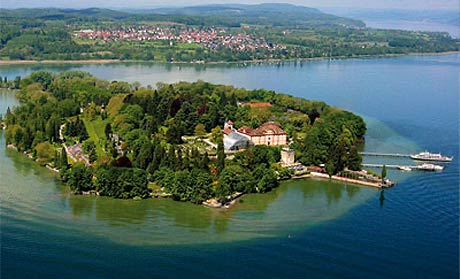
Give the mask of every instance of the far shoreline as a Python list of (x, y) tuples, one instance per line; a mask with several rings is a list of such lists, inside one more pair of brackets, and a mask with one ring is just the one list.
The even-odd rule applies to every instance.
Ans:
[(135, 60), (105, 59), (72, 60), (0, 60), (0, 66), (19, 65), (50, 64), (91, 64), (132, 63), (150, 63), (186, 65), (210, 65), (243, 64), (272, 63), (290, 62), (309, 61), (335, 60), (358, 59), (386, 58), (406, 56), (436, 56), (456, 54), (460, 54), (460, 51), (450, 51), (446, 52), (419, 52), (409, 53), (393, 54), (371, 55), (346, 56), (326, 57), (303, 58), (299, 59), (264, 59), (252, 60), (230, 61), (215, 61), (205, 62), (201, 61), (189, 62), (171, 62), (157, 61)]

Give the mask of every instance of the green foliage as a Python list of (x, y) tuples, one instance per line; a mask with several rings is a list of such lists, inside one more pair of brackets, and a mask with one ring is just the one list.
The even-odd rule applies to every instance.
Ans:
[(203, 123), (198, 123), (195, 127), (194, 132), (195, 136), (201, 137), (202, 136), (206, 135), (205, 125), (201, 124)]
[(37, 146), (35, 148), (37, 157), (37, 161), (38, 161), (42, 164), (50, 163), (50, 162), (54, 160), (55, 152), (54, 147), (48, 142), (44, 142), (37, 144)]
[(162, 187), (164, 187), (167, 192), (172, 194), (173, 199), (180, 201), (190, 201), (194, 203), (200, 203), (208, 199), (212, 196), (212, 176), (208, 172), (194, 168), (192, 171), (184, 170), (174, 172), (165, 168), (163, 168), (155, 173), (155, 181)]
[[(447, 33), (372, 29), (366, 28), (361, 21), (325, 14), (311, 8), (274, 5), (266, 5), (230, 7), (207, 7), (176, 9), (158, 11), (148, 14), (135, 14), (100, 9), (82, 10), (36, 9), (1, 10), (0, 23), (3, 28), (0, 37), (0, 56), (12, 60), (38, 59), (66, 60), (89, 59), (108, 59), (156, 61), (166, 62), (219, 61), (240, 61), (274, 59), (298, 59), (322, 57), (348, 57), (390, 54), (403, 54), (413, 52), (430, 52), (459, 51), (458, 39), (452, 39)], [(177, 22), (176, 26), (171, 26), (172, 32), (179, 31), (182, 25), (184, 29), (196, 28), (203, 31), (211, 26), (221, 28), (232, 34), (247, 34), (257, 38), (265, 38), (268, 44), (286, 46), (286, 48), (267, 49), (263, 48), (240, 50), (224, 47), (210, 48), (210, 46), (175, 42), (171, 46), (167, 40), (144, 41), (125, 40), (107, 41), (97, 38), (93, 40), (73, 37), (74, 32), (85, 28), (114, 30), (126, 27), (137, 27), (140, 23), (147, 25), (161, 25), (165, 22)], [(116, 85), (110, 88), (110, 93), (130, 93), (130, 87)], [(72, 77), (86, 78), (76, 74)], [(208, 130), (216, 125), (206, 126)]]
[(65, 149), (63, 148), (60, 153), (59, 161), (58, 166), (63, 172), (67, 170), (69, 167), (67, 153)]
[(40, 70), (42, 71), (37, 71), (32, 73), (30, 76), (31, 80), (34, 82), (40, 83), (43, 87), (45, 90), (49, 88), (50, 85), (53, 80), (53, 75), (51, 72), (44, 70)]
[(362, 118), (346, 111), (332, 111), (324, 117), (321, 117), (316, 120), (313, 125), (308, 131), (301, 144), (293, 146), (300, 152), (300, 156), (299, 160), (306, 165), (318, 165), (323, 163), (327, 163), (328, 173), (334, 174), (346, 168), (354, 170), (360, 170), (361, 158), (358, 152), (358, 148), (363, 142), (366, 126)]
[(81, 142), (89, 138), (89, 136), (84, 123), (77, 115), (77, 117), (75, 121), (70, 121), (66, 124), (66, 128), (64, 131), (65, 134), (70, 137), (76, 137)]
[(254, 192), (255, 188), (255, 182), (250, 172), (237, 165), (230, 165), (223, 170), (219, 176), (218, 183), (216, 190), (216, 194), (219, 199), (225, 200), (225, 197), (236, 192)]
[(92, 102), (85, 108), (84, 112), (84, 116), (87, 120), (91, 121), (95, 120), (97, 112), (96, 104), (93, 102)]
[(141, 198), (147, 198), (149, 194), (147, 186), (147, 173), (143, 170), (136, 168), (113, 167), (109, 166), (100, 166), (96, 172), (96, 177), (95, 186), (100, 195), (126, 199), (138, 197)]
[(219, 142), (223, 140), (223, 131), (221, 127), (219, 126), (217, 126), (211, 130), (211, 135), (210, 139), (212, 142), (217, 144)]
[(223, 139), (222, 139), (218, 142), (217, 149), (217, 172), (219, 173), (223, 172), (222, 171), (225, 167), (225, 159), (224, 146)]
[[(108, 83), (83, 72), (74, 71), (51, 77), (51, 82), (44, 82), (49, 75), (43, 73), (22, 79), (20, 83), (21, 105), (13, 110), (7, 109), (5, 120), (8, 126), (5, 133), (6, 143), (13, 144), (20, 150), (33, 151), (42, 163), (55, 161), (57, 167), (65, 170), (67, 166), (66, 152), (57, 153), (53, 144), (59, 145), (59, 126), (66, 122), (64, 133), (69, 144), (75, 140), (83, 143), (83, 148), (92, 163), (99, 159), (96, 165), (103, 164), (95, 173), (95, 184), (100, 194), (120, 198), (148, 197), (147, 180), (154, 181), (177, 200), (198, 203), (215, 196), (222, 200), (237, 192), (266, 192), (278, 186), (278, 179), (290, 178), (291, 171), (279, 167), (280, 148), (258, 145), (233, 155), (235, 159), (226, 161), (221, 127), (227, 119), (234, 119), (236, 128), (253, 124), (267, 118), (272, 118), (278, 121), (296, 137), (292, 146), (301, 162), (308, 164), (327, 163), (329, 173), (334, 174), (345, 168), (356, 170), (360, 169), (361, 157), (358, 151), (367, 128), (362, 118), (351, 113), (333, 108), (322, 102), (309, 101), (261, 89), (255, 90), (246, 90), (223, 85), (215, 85), (200, 81), (193, 83), (159, 84), (157, 91), (121, 82)], [(68, 171), (61, 172), (63, 179), (68, 181), (74, 191), (79, 192), (94, 189), (92, 171), (83, 172), (81, 164), (77, 164)], [(217, 143), (217, 158), (210, 160), (206, 151), (199, 145), (182, 144), (182, 136), (201, 135), (212, 129), (210, 138)], [(238, 106), (237, 102), (255, 102), (270, 102), (273, 106), (262, 113), (247, 106)], [(108, 119), (102, 120), (97, 116), (98, 107), (107, 103)], [(109, 139), (109, 134), (117, 134), (119, 138), (116, 143)], [(80, 107), (88, 104), (84, 110), (84, 122), (80, 117)], [(116, 148), (122, 148), (123, 156), (119, 157)], [(116, 159), (108, 166), (110, 158)], [(263, 114), (262, 120), (257, 118)]]
[(382, 181), (383, 183), (387, 175), (387, 170), (386, 165), (383, 165), (381, 173)]
[(257, 183), (257, 192), (261, 192), (262, 193), (271, 191), (274, 188), (278, 187), (279, 183), (277, 179), (277, 175), (276, 174), (273, 170), (269, 169), (265, 169), (261, 178)]
[(84, 191), (89, 191), (94, 189), (94, 187), (92, 179), (93, 175), (91, 169), (86, 166), (82, 163), (75, 163), (68, 172), (67, 177), (67, 184), (74, 193), (80, 194)]

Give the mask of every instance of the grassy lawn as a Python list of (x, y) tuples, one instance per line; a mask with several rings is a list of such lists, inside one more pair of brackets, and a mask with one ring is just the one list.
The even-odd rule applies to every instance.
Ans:
[(105, 127), (108, 122), (108, 119), (104, 120), (103, 120), (98, 116), (94, 121), (90, 121), (86, 119), (83, 119), (86, 128), (89, 136), (89, 140), (95, 141), (94, 142), (96, 146), (96, 151), (98, 156), (103, 156), (105, 153), (103, 149), (103, 145), (105, 140), (106, 140), (105, 132)]
[(198, 44), (194, 43), (178, 43), (177, 46), (178, 49), (194, 50), (197, 49), (201, 48), (205, 49), (203, 47)]

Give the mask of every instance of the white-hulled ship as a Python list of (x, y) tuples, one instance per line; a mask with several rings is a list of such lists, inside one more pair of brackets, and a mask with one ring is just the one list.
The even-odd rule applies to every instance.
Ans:
[(418, 154), (411, 154), (410, 157), (411, 158), (415, 160), (424, 161), (446, 162), (451, 162), (453, 159), (453, 157), (450, 157), (444, 156), (438, 153), (436, 154), (425, 151)]
[(425, 164), (419, 165), (417, 167), (418, 170), (433, 171), (441, 171), (445, 168), (442, 166), (432, 164), (428, 164), (424, 163)]

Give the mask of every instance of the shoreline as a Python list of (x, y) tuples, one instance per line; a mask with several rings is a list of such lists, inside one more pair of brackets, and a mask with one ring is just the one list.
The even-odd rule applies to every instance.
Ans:
[[(354, 179), (333, 175), (330, 178), (327, 174), (315, 172), (310, 172), (310, 173), (297, 176), (292, 176), (288, 179), (282, 181), (298, 180), (301, 179), (311, 179), (330, 180), (340, 182), (350, 183), (358, 187), (362, 186), (375, 189), (391, 188), (395, 184), (391, 185), (385, 185), (381, 183), (364, 181), (360, 180)], [(206, 207), (216, 209), (228, 209), (234, 205), (235, 205), (237, 200), (247, 193), (241, 192), (237, 192), (227, 197), (226, 203), (219, 202), (216, 198), (212, 198), (200, 204)], [(61, 170), (52, 167), (48, 164), (42, 165), (38, 164), (36, 160), (33, 160), (32, 155), (28, 153), (24, 152), (24, 153), (18, 151), (16, 147), (12, 144), (8, 144), (5, 148), (13, 150), (17, 152), (25, 155), (35, 163), (47, 169), (52, 173), (59, 174)], [(149, 199), (165, 198), (169, 198), (170, 194), (162, 193), (159, 195), (150, 195)], [(83, 192), (79, 194), (83, 195), (89, 195), (93, 194), (91, 190), (89, 193)], [(94, 194), (99, 196), (99, 192), (94, 192)], [(78, 194), (72, 192), (72, 194), (78, 195)]]
[(290, 59), (264, 59), (252, 60), (228, 61), (218, 61), (202, 62), (198, 61), (192, 62), (168, 62), (156, 61), (134, 60), (106, 59), (73, 60), (0, 60), (0, 66), (19, 65), (48, 64), (101, 64), (122, 63), (120, 64), (129, 63), (149, 63), (187, 65), (215, 65), (246, 64), (270, 63), (293, 62), (313, 61), (332, 60), (361, 59), (384, 58), (407, 56), (436, 56), (456, 54), (460, 54), (460, 51), (449, 51), (447, 52), (418, 52), (395, 54), (369, 55), (346, 56), (326, 57), (322, 57)]
[[(0, 60), (0, 66), (7, 65), (19, 65), (40, 64), (58, 64), (62, 63), (69, 64), (104, 64), (113, 63), (124, 62), (124, 61), (117, 59), (90, 59), (86, 60)], [(133, 62), (135, 61), (130, 61)]]
[[(302, 179), (310, 179), (331, 180), (341, 182), (349, 183), (353, 184), (358, 187), (362, 186), (377, 189), (388, 188), (392, 186), (383, 185), (379, 183), (368, 182), (354, 179), (342, 177), (334, 175), (330, 178), (328, 174), (314, 172), (310, 172), (310, 173), (298, 176), (292, 176), (288, 179), (283, 181), (297, 180)], [(228, 209), (235, 205), (237, 200), (247, 194), (243, 192), (237, 192), (227, 197), (229, 199), (224, 203), (219, 202), (216, 198), (213, 198), (203, 202), (200, 205), (213, 209)], [(51, 172), (55, 174), (59, 174), (60, 170), (52, 167), (47, 164), (43, 165), (38, 164), (35, 160), (33, 160), (31, 154), (23, 153), (35, 163), (47, 169)], [(170, 198), (167, 193), (167, 195), (151, 195), (147, 199)], [(90, 195), (94, 194), (99, 196), (98, 192), (91, 193), (89, 192), (83, 192), (79, 194), (72, 192), (71, 193), (75, 195)], [(8, 144), (7, 148), (18, 152), (17, 148), (13, 144)]]

